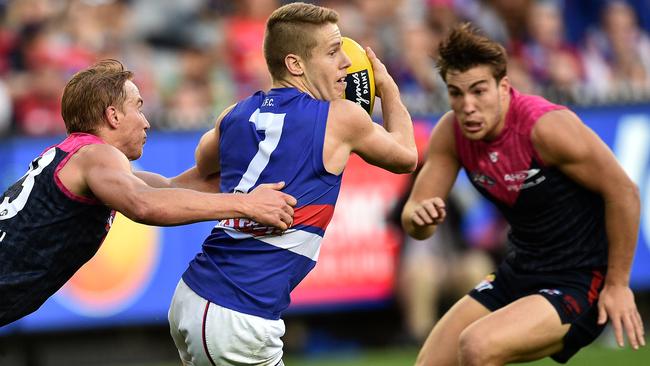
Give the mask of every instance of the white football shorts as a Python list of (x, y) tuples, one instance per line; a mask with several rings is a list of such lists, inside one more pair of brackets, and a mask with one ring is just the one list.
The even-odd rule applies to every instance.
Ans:
[(210, 302), (198, 295), (184, 283), (181, 278), (176, 288), (168, 314), (171, 334), (184, 366), (224, 366), (245, 365), (268, 366), (282, 366), (283, 344), (281, 338), (286, 330), (283, 320), (271, 320), (235, 311)]

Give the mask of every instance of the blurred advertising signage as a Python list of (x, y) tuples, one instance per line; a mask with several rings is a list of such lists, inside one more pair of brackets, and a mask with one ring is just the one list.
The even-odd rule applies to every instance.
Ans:
[[(98, 253), (65, 287), (49, 300), (35, 313), (9, 326), (0, 328), (0, 333), (76, 328), (118, 326), (149, 323), (162, 324), (167, 321), (167, 311), (175, 286), (190, 260), (198, 253), (204, 238), (215, 223), (199, 223), (180, 227), (158, 228), (136, 224), (119, 215), (109, 236)], [(386, 300), (393, 295), (401, 234), (396, 224), (387, 219), (409, 185), (409, 175), (396, 175), (368, 165), (356, 156), (352, 156), (345, 171), (340, 195), (333, 218), (327, 230), (316, 267), (292, 293), (293, 304), (288, 311), (319, 311)], [(642, 202), (641, 230), (631, 278), (632, 286), (638, 289), (650, 288), (650, 141), (650, 115), (648, 106), (630, 108), (604, 108), (576, 110), (578, 114), (612, 149), (627, 172), (640, 187)], [(193, 152), (202, 132), (180, 133), (152, 133), (137, 167), (173, 177), (193, 164)], [(2, 164), (3, 174), (13, 175), (2, 183), (16, 179), (24, 173), (29, 162), (46, 147), (57, 143), (60, 138), (37, 139), (15, 138), (1, 144), (2, 157), (9, 157), (8, 164)], [(428, 125), (419, 131), (425, 141), (430, 129)]]

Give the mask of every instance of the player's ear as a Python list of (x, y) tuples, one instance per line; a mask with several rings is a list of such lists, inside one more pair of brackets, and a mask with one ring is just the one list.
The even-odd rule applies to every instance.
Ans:
[(302, 76), (304, 73), (304, 64), (300, 56), (293, 54), (288, 54), (285, 58), (285, 66), (290, 74), (294, 76)]
[(499, 90), (500, 88), (502, 92), (508, 93), (510, 88), (510, 82), (508, 76), (504, 76), (499, 82), (498, 84)]
[(116, 128), (120, 125), (119, 124), (118, 112), (116, 107), (111, 105), (107, 107), (104, 111), (104, 116), (108, 123), (111, 128)]

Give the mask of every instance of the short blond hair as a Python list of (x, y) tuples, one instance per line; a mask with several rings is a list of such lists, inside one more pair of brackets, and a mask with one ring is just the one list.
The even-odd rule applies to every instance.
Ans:
[(125, 69), (121, 62), (111, 59), (105, 59), (75, 74), (65, 87), (61, 103), (63, 119), (68, 133), (79, 132), (96, 133), (104, 119), (105, 109), (114, 105), (120, 112), (126, 99), (125, 82), (133, 78), (133, 73)]
[(337, 23), (339, 18), (338, 13), (331, 9), (301, 2), (297, 2), (280, 7), (271, 14), (267, 21), (264, 42), (264, 55), (270, 74), (274, 80), (280, 80), (286, 76), (285, 57), (289, 54), (295, 54), (306, 59), (311, 58), (311, 52), (317, 45), (317, 41), (314, 36), (314, 31), (316, 27), (329, 23)]

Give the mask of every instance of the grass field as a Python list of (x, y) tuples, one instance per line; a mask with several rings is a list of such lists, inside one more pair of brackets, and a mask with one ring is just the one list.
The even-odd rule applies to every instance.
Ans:
[[(286, 366), (412, 366), (418, 352), (417, 348), (391, 348), (383, 350), (370, 350), (352, 353), (333, 355), (320, 355), (316, 357), (300, 357), (293, 355), (288, 355), (284, 359)], [(650, 346), (643, 348), (639, 351), (633, 351), (629, 348), (617, 349), (608, 348), (601, 345), (593, 345), (584, 349), (571, 359), (567, 365), (572, 366), (650, 366)], [(560, 365), (549, 359), (533, 362), (520, 365), (541, 366)], [(141, 366), (177, 366), (181, 363), (166, 363), (160, 364), (138, 365)]]
[[(358, 354), (341, 355), (337, 357), (302, 358), (298, 357), (285, 357), (286, 366), (391, 366), (412, 365), (417, 355), (417, 349), (389, 349), (387, 350), (376, 350)], [(650, 366), (650, 348), (644, 348), (639, 351), (633, 351), (629, 348), (623, 349), (612, 349), (597, 345), (593, 345), (581, 351), (569, 361), (568, 365), (583, 366)], [(533, 366), (560, 365), (549, 358), (540, 361), (524, 364)]]

